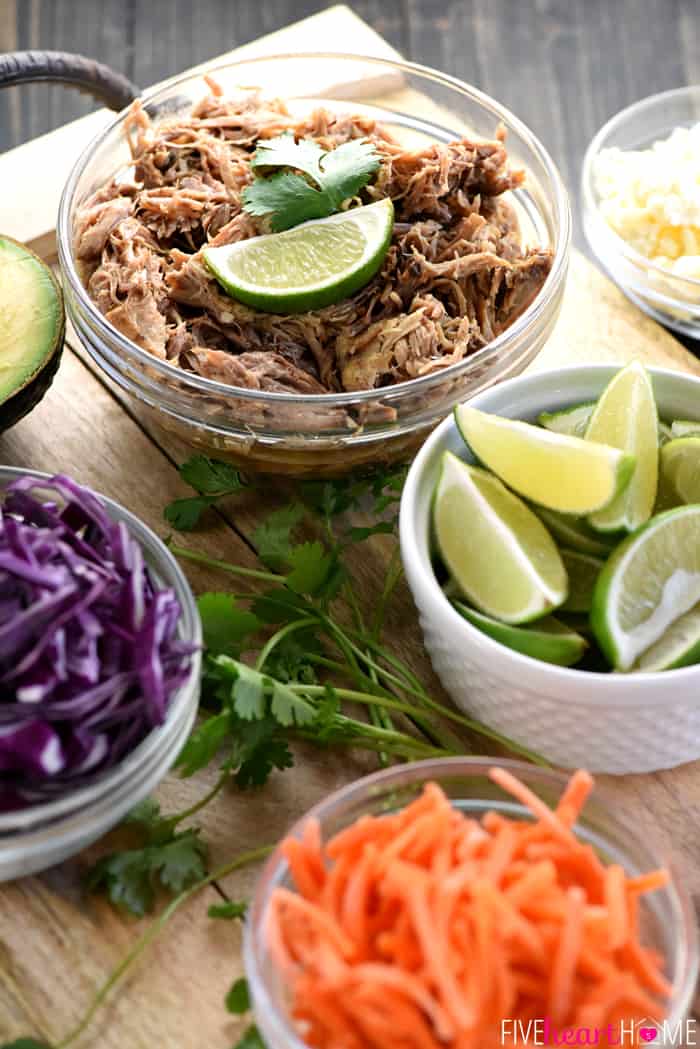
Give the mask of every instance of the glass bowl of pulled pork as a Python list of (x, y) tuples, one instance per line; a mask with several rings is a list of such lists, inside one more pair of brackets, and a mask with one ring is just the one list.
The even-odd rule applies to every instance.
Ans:
[(69, 314), (81, 339), (100, 369), (139, 402), (139, 410), (152, 422), (200, 450), (232, 460), (249, 471), (320, 477), (409, 458), (426, 434), (459, 401), (523, 369), (544, 346), (559, 312), (570, 243), (569, 200), (553, 161), (530, 131), (498, 103), (458, 80), (418, 66), (356, 56), (309, 54), (249, 60), (178, 79), (137, 101), (94, 141), (78, 161), (66, 186), (59, 214), (59, 248)]

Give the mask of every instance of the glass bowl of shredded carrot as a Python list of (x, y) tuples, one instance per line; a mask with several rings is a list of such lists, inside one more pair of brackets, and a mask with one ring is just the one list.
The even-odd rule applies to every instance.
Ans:
[(671, 869), (607, 805), (584, 770), (567, 777), (553, 771), (504, 759), (496, 766), (478, 758), (456, 758), (416, 763), (379, 772), (332, 794), (297, 823), (271, 856), (260, 879), (246, 927), (245, 960), (257, 1025), (269, 1049), (487, 1049), (498, 1046), (663, 1044), (682, 1028), (692, 999), (699, 963), (691, 900)]

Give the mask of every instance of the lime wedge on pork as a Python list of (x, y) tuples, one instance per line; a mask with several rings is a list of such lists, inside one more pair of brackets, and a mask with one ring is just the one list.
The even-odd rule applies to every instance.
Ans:
[(601, 571), (594, 588), (591, 613), (591, 623), (598, 642), (613, 666), (621, 670), (629, 670), (644, 652), (659, 641), (672, 624), (700, 602), (700, 505), (690, 505), (671, 510), (654, 517), (618, 546)]
[(598, 401), (585, 433), (586, 441), (608, 445), (634, 456), (636, 463), (633, 474), (628, 484), (609, 505), (589, 516), (589, 523), (602, 532), (633, 531), (651, 517), (657, 492), (659, 451), (658, 416), (653, 390), (648, 374), (641, 364), (635, 361), (616, 374), (609, 383)]
[(509, 623), (521, 623), (541, 617), (564, 601), (567, 595), (567, 578), (563, 563), (553, 540), (536, 515), (495, 477), (484, 470), (468, 465), (451, 453), (444, 452), (433, 506), (434, 533), (441, 558), (462, 592), (472, 604), (488, 615)]
[(455, 407), (455, 419), (461, 435), (477, 459), (492, 471), (514, 491), (540, 505), (557, 511), (577, 515), (584, 515), (606, 507), (627, 484), (634, 468), (635, 458), (618, 449), (579, 438), (549, 431), (538, 426), (486, 413), (465, 404)]
[(259, 310), (276, 313), (297, 313), (321, 308), (351, 295), (369, 281), (380, 268), (390, 244), (394, 216), (392, 199), (386, 198), (375, 203), (351, 209), (323, 219), (310, 221), (283, 232), (260, 236), (217, 247), (205, 247), (202, 253), (208, 267), (226, 292), (236, 299)]

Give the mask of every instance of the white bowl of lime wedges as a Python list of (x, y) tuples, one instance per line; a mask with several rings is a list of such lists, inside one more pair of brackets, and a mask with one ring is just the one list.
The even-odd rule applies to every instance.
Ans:
[(491, 388), (459, 408), (435, 430), (413, 462), (403, 493), (400, 521), (402, 557), (432, 662), (445, 688), (459, 707), (555, 764), (610, 773), (654, 771), (700, 758), (700, 378), (638, 365), (590, 365), (524, 375)]

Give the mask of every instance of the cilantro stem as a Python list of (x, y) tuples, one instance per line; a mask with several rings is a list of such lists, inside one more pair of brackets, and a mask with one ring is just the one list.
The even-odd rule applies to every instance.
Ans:
[[(286, 580), (286, 576), (270, 572), (242, 567), (223, 560), (210, 557), (187, 548), (172, 544), (169, 550), (175, 555), (184, 559), (233, 574), (268, 582), (284, 584)], [(251, 593), (251, 597), (256, 596)]]
[(386, 680), (390, 681), (398, 687), (420, 699), (425, 701), (426, 693), (422, 688), (418, 689), (414, 688), (411, 684), (402, 682), (401, 679), (387, 670), (360, 649), (360, 648), (350, 641), (353, 651), (377, 673), (380, 673)]
[[(427, 737), (433, 738), (444, 748), (452, 752), (456, 745), (462, 748), (462, 742), (458, 736), (450, 730), (444, 731), (437, 726), (426, 721), (425, 712), (413, 706), (414, 713), (408, 715)], [(371, 688), (376, 690), (375, 694), (390, 700), (402, 699), (396, 696), (396, 689), (392, 692), (377, 682), (376, 675), (370, 676), (360, 671), (354, 676), (357, 683), (364, 688)], [(310, 653), (305, 658), (310, 662), (342, 674), (347, 674), (348, 668), (339, 662), (320, 655)], [(371, 710), (382, 709), (371, 706)], [(393, 727), (393, 723), (383, 727)]]
[[(358, 642), (364, 645), (387, 662), (399, 673), (403, 676), (404, 680), (410, 684), (415, 694), (424, 697), (427, 693), (417, 676), (411, 670), (406, 663), (392, 654), (388, 649), (375, 639), (351, 629), (348, 633), (354, 635)], [(346, 633), (348, 644), (353, 644), (351, 639)], [(386, 669), (376, 663), (384, 674)], [(354, 645), (354, 651), (361, 652), (361, 650)], [(401, 687), (405, 687), (402, 681)]]
[(357, 595), (350, 579), (346, 579), (344, 586), (344, 591), (353, 614), (357, 631), (364, 633), (366, 629), (363, 616), (358, 601)]
[(194, 815), (206, 806), (221, 790), (228, 778), (230, 773), (228, 769), (221, 773), (221, 774), (212, 788), (207, 793), (191, 806), (187, 809), (169, 818), (169, 821), (174, 827), (186, 819)]
[(65, 1049), (87, 1029), (96, 1014), (111, 992), (115, 988), (132, 965), (155, 939), (178, 909), (195, 894), (215, 881), (243, 867), (265, 858), (272, 850), (273, 846), (263, 846), (240, 855), (234, 860), (216, 869), (174, 898), (148, 927), (98, 990), (85, 1014), (75, 1027), (56, 1045), (55, 1049)]
[[(437, 702), (421, 687), (417, 689), (401, 682), (392, 674), (365, 654), (351, 639), (347, 638), (348, 644), (354, 653), (369, 665), (374, 666), (386, 679), (394, 682), (407, 693), (417, 698), (428, 708), (477, 734), (489, 739), (536, 764), (545, 766), (549, 764), (539, 755), (487, 726)], [(392, 663), (398, 662), (381, 646), (374, 642), (369, 642), (369, 646)]]
[[(330, 738), (335, 745), (355, 746), (361, 743), (362, 749), (390, 750), (402, 757), (410, 757), (414, 755), (426, 757), (440, 757), (456, 755), (456, 752), (437, 747), (417, 738), (395, 730), (389, 730), (339, 714), (335, 718), (335, 724), (346, 731), (347, 735), (341, 739)], [(302, 728), (297, 730), (298, 737), (318, 743), (318, 737), (314, 731), (306, 731)]]
[(256, 661), (255, 668), (258, 672), (262, 671), (266, 662), (274, 648), (288, 635), (298, 630), (303, 629), (309, 626), (316, 625), (317, 621), (316, 617), (309, 616), (297, 620), (287, 624), (270, 637), (262, 649)]
[[(379, 696), (351, 689), (334, 686), (334, 691), (338, 697), (369, 706), (391, 709), (413, 716), (419, 716), (423, 713), (419, 708), (388, 696)], [(323, 696), (326, 692), (326, 687), (321, 685), (317, 686), (313, 685), (297, 684), (290, 683), (286, 686), (289, 690), (304, 696)]]
[(381, 636), (387, 604), (392, 593), (402, 576), (403, 570), (400, 554), (400, 548), (397, 543), (394, 548), (386, 574), (384, 586), (377, 605), (373, 619), (371, 635), (374, 640), (378, 641)]
[[(428, 744), (421, 744), (421, 749), (412, 748), (407, 742), (413, 738), (408, 736), (402, 737), (399, 733), (399, 738), (395, 741), (384, 739), (377, 741), (363, 737), (350, 738), (346, 740), (334, 741), (333, 746), (344, 746), (350, 748), (360, 745), (363, 750), (379, 753), (388, 753), (397, 758), (409, 761), (457, 756), (457, 752), (437, 747), (432, 747)], [(300, 738), (313, 742), (317, 742), (316, 737), (311, 734), (300, 734)], [(417, 739), (413, 743), (421, 743)]]

